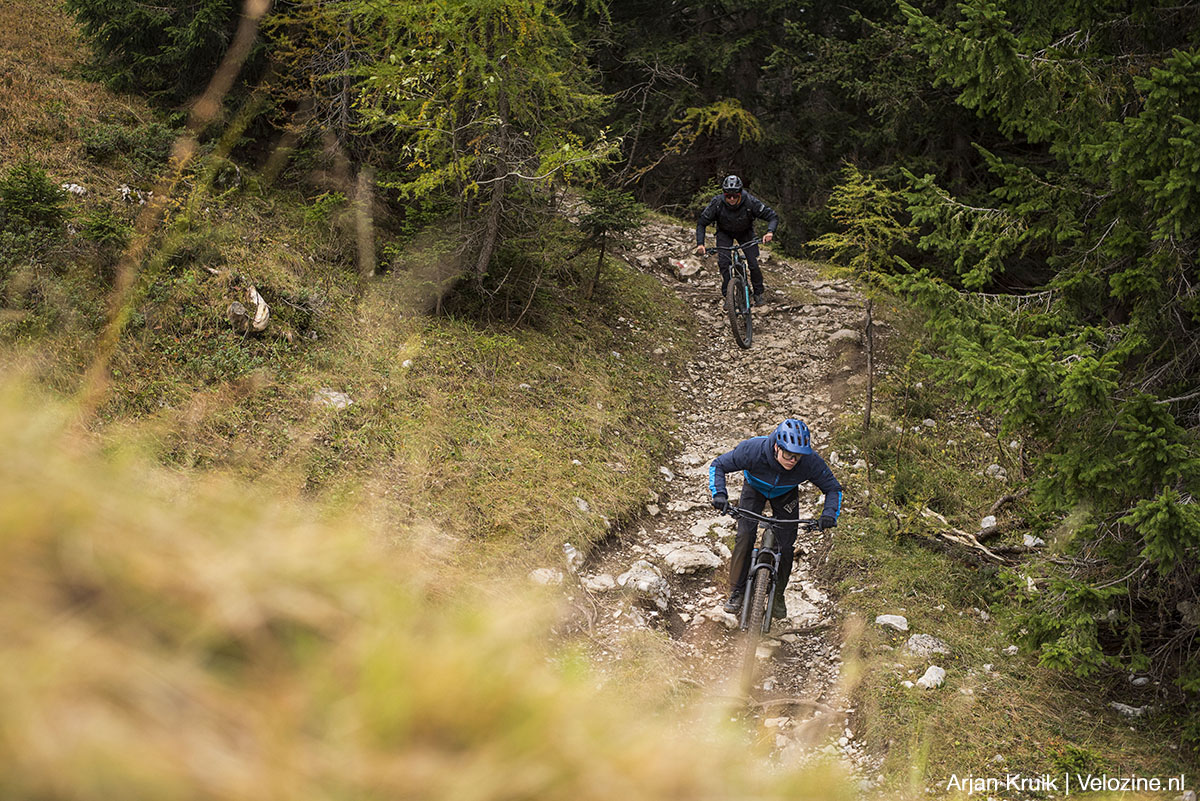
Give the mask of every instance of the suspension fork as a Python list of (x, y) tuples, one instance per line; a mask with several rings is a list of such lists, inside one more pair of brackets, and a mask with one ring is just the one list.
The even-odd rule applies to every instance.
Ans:
[(762, 565), (767, 565), (769, 570), (768, 599), (763, 626), (769, 626), (770, 616), (773, 609), (775, 594), (775, 586), (780, 567), (781, 555), (777, 549), (754, 547), (750, 559), (750, 568), (743, 594), (743, 605), (740, 620), (740, 628), (745, 631), (749, 626), (750, 607), (752, 600), (753, 579)]

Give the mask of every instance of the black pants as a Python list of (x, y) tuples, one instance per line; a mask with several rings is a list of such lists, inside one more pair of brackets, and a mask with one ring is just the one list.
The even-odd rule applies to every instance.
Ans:
[[(730, 585), (738, 592), (744, 591), (749, 569), (749, 558), (756, 539), (758, 521), (740, 517), (730, 568)], [(770, 502), (772, 515), (779, 518), (795, 519), (798, 511), (798, 487), (780, 496), (768, 499), (747, 482), (743, 486), (738, 506), (761, 514), (767, 502)], [(775, 526), (776, 541), (781, 553), (776, 592), (780, 597), (788, 583), (793, 564), (793, 554), (798, 525), (793, 524)]]
[[(763, 276), (758, 264), (759, 246), (756, 244), (743, 249), (748, 263), (753, 291), (757, 295), (763, 292)], [(739, 244), (756, 239), (752, 231), (741, 234), (731, 234), (718, 228), (716, 232), (716, 244), (718, 248), (730, 248), (735, 242)], [(730, 279), (731, 261), (731, 251), (718, 249), (717, 254), (718, 265), (722, 279), (721, 296), (725, 296), (728, 283)]]

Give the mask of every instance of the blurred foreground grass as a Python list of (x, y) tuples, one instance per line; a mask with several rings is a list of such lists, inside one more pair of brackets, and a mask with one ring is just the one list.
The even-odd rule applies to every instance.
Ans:
[(602, 688), (580, 660), (553, 653), (546, 635), (556, 604), (545, 597), (483, 595), (441, 571), (437, 533), (412, 531), (390, 540), (358, 520), (216, 477), (198, 478), (167, 470), (136, 452), (78, 433), (65, 409), (10, 384), (0, 393), (0, 576), (0, 799), (456, 799), (584, 799), (848, 798), (831, 774), (771, 769), (744, 733), (711, 719), (690, 721), (637, 709), (615, 686)]

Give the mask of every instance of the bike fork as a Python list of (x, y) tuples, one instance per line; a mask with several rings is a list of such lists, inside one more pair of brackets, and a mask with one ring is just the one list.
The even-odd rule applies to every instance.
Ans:
[(749, 628), (750, 609), (753, 593), (753, 581), (760, 567), (760, 554), (769, 556), (771, 561), (762, 563), (768, 564), (769, 572), (767, 595), (767, 606), (763, 623), (764, 634), (769, 627), (774, 603), (776, 580), (780, 565), (781, 555), (773, 550), (763, 551), (756, 547), (752, 551), (750, 562), (750, 567), (743, 595), (743, 603), (740, 620), (740, 629), (744, 631)]

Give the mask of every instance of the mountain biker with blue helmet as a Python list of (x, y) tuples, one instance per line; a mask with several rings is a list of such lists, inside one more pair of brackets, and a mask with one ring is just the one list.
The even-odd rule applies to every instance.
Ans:
[[(842, 487), (822, 458), (812, 450), (809, 427), (798, 419), (786, 419), (768, 436), (758, 436), (742, 441), (730, 451), (714, 459), (709, 468), (709, 483), (713, 507), (726, 512), (729, 506), (725, 477), (729, 471), (744, 470), (744, 481), (739, 502), (740, 507), (760, 514), (769, 500), (774, 517), (788, 519), (797, 517), (800, 484), (809, 481), (824, 493), (824, 505), (818, 524), (822, 531), (836, 526), (841, 509)], [(730, 568), (731, 595), (724, 605), (725, 611), (734, 614), (741, 608), (749, 566), (749, 559), (755, 540), (757, 522), (748, 518), (740, 518)], [(772, 617), (787, 617), (783, 594), (791, 574), (797, 523), (775, 527), (781, 552)]]
[[(729, 175), (723, 181), (721, 194), (714, 196), (699, 216), (696, 232), (696, 255), (706, 256), (705, 240), (706, 228), (715, 223), (718, 265), (722, 279), (721, 297), (725, 298), (727, 285), (730, 279), (731, 253), (729, 249), (736, 241), (739, 245), (754, 239), (754, 222), (755, 218), (767, 221), (768, 229), (762, 238), (762, 243), (770, 243), (779, 221), (777, 213), (745, 190), (742, 180), (737, 175)], [(754, 244), (744, 249), (750, 272), (754, 301), (756, 305), (762, 302), (764, 287), (762, 272), (758, 266), (758, 245)]]

